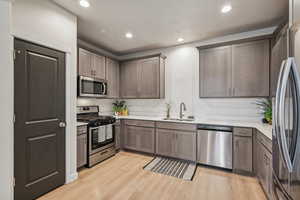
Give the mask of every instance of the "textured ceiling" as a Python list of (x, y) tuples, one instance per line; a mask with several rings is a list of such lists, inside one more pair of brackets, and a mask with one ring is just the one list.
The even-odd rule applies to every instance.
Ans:
[[(288, 15), (288, 0), (184, 0), (89, 0), (91, 6), (88, 8), (79, 7), (78, 0), (52, 0), (78, 16), (78, 37), (83, 40), (87, 41), (119, 55), (145, 50), (177, 45), (177, 38), (183, 37), (185, 42), (190, 42), (197, 41), (219, 36), (262, 28), (279, 24), (284, 17)], [(229, 2), (232, 6), (232, 12), (225, 14), (220, 12), (222, 6)], [(133, 38), (129, 39), (125, 38), (125, 33), (129, 31), (133, 33)]]

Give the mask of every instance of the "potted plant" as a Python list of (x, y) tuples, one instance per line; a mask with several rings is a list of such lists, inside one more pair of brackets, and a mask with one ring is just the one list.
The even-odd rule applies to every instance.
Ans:
[(272, 100), (270, 99), (262, 99), (264, 100), (260, 100), (256, 102), (256, 106), (257, 104), (262, 111), (263, 116), (264, 114), (264, 117), (262, 121), (264, 122), (262, 123), (267, 123), (271, 125), (272, 123)]
[(117, 99), (117, 101), (113, 103), (113, 110), (116, 116), (123, 115), (128, 115), (128, 110), (126, 104), (125, 106), (125, 101), (121, 100), (123, 101), (118, 101)]

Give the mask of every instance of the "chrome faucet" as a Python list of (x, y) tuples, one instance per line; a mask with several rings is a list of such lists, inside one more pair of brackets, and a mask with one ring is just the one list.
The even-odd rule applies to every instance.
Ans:
[(184, 102), (183, 101), (180, 105), (180, 117), (179, 115), (180, 119), (183, 119), (184, 115), (184, 112), (182, 111), (186, 111), (186, 106)]

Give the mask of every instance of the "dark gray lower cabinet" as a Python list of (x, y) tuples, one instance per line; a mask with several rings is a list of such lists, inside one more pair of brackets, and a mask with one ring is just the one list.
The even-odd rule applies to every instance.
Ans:
[(120, 150), (121, 146), (121, 130), (120, 125), (114, 125), (115, 137), (115, 146), (116, 150)]
[(252, 137), (248, 137), (234, 136), (234, 160), (233, 167), (234, 165), (234, 170), (238, 172), (243, 172), (252, 173), (253, 169), (252, 154)]
[(254, 157), (255, 161), (255, 168), (257, 177), (263, 188), (267, 196), (271, 199), (272, 195), (272, 154), (270, 150), (269, 146), (271, 146), (271, 140), (267, 139), (263, 134), (258, 131), (257, 130), (256, 139), (256, 144), (255, 148), (256, 148)]
[(87, 127), (85, 126), (79, 126), (81, 127), (77, 127), (77, 168), (79, 168), (87, 164)]
[(246, 128), (234, 128), (233, 147), (233, 168), (234, 172), (251, 174), (253, 171), (253, 152), (252, 154), (253, 148), (252, 133), (252, 129)]
[(184, 131), (180, 130), (162, 129), (157, 129), (156, 132), (156, 153), (159, 155), (177, 158), (185, 160), (196, 161), (196, 132)]
[(140, 152), (153, 153), (155, 152), (155, 128), (149, 127), (141, 127), (137, 126), (125, 125), (124, 140), (124, 148), (131, 150), (140, 151)]

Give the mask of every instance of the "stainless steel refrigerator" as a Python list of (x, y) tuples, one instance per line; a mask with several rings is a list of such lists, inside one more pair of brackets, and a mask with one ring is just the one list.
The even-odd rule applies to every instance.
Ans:
[(286, 57), (282, 59), (277, 86), (274, 109), (273, 138), (273, 151), (272, 155), (273, 163), (273, 183), (272, 194), (274, 199), (279, 200), (300, 200), (300, 76), (299, 72), (300, 62), (300, 0), (290, 0), (289, 19), (289, 24), (284, 41), (282, 42), (286, 42)]

